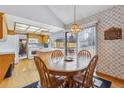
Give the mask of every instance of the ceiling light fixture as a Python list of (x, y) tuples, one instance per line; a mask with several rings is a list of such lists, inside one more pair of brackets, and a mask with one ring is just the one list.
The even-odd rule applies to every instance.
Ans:
[(74, 5), (74, 22), (71, 26), (70, 29), (72, 34), (76, 34), (80, 31), (80, 27), (76, 22), (76, 5)]
[(16, 27), (20, 27), (27, 28), (29, 26), (21, 23), (16, 23)]
[(31, 26), (30, 25), (29, 29), (33, 29), (37, 30), (41, 29), (39, 27)]

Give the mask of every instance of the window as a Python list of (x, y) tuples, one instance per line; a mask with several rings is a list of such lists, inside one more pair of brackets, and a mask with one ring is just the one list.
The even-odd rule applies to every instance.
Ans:
[(92, 27), (85, 28), (83, 31), (79, 32), (78, 37), (78, 52), (81, 50), (86, 50), (90, 51), (91, 54), (94, 55), (96, 54), (96, 26), (90, 26)]

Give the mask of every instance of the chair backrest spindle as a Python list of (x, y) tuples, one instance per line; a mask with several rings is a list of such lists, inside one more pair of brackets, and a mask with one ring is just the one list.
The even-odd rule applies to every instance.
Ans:
[(89, 63), (87, 68), (86, 69), (86, 70), (83, 81), (83, 87), (86, 87), (87, 88), (92, 86), (93, 80), (92, 82), (93, 76), (97, 62), (98, 58), (98, 55), (96, 55), (91, 59), (90, 63)]
[(82, 50), (78, 53), (78, 57), (87, 57), (91, 58), (91, 53), (87, 50)]
[(40, 83), (43, 88), (49, 87), (53, 86), (51, 84), (51, 82), (50, 78), (49, 73), (46, 66), (40, 57), (35, 56), (34, 58), (35, 64), (38, 70), (40, 77)]

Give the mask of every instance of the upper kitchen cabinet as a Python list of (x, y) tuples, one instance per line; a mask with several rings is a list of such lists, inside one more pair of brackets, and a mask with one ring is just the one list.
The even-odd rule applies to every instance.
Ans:
[(4, 13), (0, 13), (0, 41), (5, 40), (7, 35), (7, 25), (5, 20), (5, 16)]
[(47, 43), (48, 43), (48, 36), (46, 35), (40, 35), (39, 39), (38, 39), (40, 43), (44, 44)]

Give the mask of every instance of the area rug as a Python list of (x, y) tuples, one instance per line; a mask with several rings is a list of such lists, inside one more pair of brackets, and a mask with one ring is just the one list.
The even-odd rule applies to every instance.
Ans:
[[(94, 80), (93, 78), (95, 88), (110, 88), (111, 86), (111, 82), (107, 80), (103, 79), (99, 77), (94, 76)], [(26, 86), (23, 88), (39, 88), (38, 82), (40, 81), (35, 81), (37, 82), (33, 82), (33, 83)]]
[(110, 88), (111, 86), (111, 81), (106, 80), (99, 77), (94, 76), (93, 80), (94, 84), (95, 87), (98, 88)]

